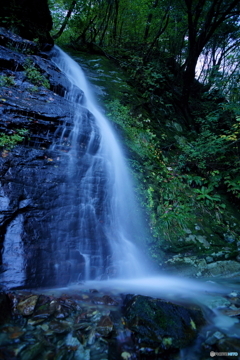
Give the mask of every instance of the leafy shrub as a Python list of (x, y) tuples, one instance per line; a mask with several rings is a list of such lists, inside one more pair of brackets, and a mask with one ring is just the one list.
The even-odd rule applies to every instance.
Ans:
[[(240, 129), (240, 119), (237, 115), (232, 119), (227, 119), (223, 127), (218, 126), (221, 121), (222, 114), (221, 108), (207, 115), (205, 119), (197, 119), (200, 126), (200, 132), (191, 139), (189, 137), (183, 141), (178, 140), (178, 145), (181, 151), (177, 162), (179, 171), (187, 173), (194, 172), (205, 176), (205, 185), (198, 190), (199, 195), (198, 199), (207, 199), (208, 196), (213, 197), (210, 194), (214, 188), (226, 187), (228, 192), (236, 197), (240, 198), (240, 184), (238, 175), (240, 171), (239, 153)], [(199, 197), (202, 192), (203, 196)], [(207, 183), (208, 187), (204, 187)]]
[(33, 84), (37, 86), (43, 86), (47, 88), (48, 89), (50, 88), (50, 84), (47, 78), (43, 75), (41, 73), (35, 66), (32, 60), (28, 59), (27, 59), (24, 65), (25, 73), (28, 80)]
[[(107, 105), (111, 119), (119, 125), (124, 130), (126, 143), (133, 153), (133, 157), (130, 161), (134, 174), (138, 181), (138, 187), (137, 192), (138, 196), (149, 216), (149, 223), (152, 234), (157, 240), (158, 246), (160, 247), (159, 240), (163, 234), (166, 239), (173, 239), (181, 233), (188, 226), (189, 220), (194, 221), (194, 216), (192, 213), (192, 206), (196, 207), (196, 195), (184, 177), (177, 174), (168, 164), (169, 160), (162, 155), (161, 146), (161, 138), (158, 139), (151, 128), (151, 121), (140, 115), (134, 117), (127, 106), (123, 106), (117, 99)], [(162, 139), (166, 136), (163, 134)]]
[(0, 147), (10, 149), (17, 145), (19, 143), (23, 141), (28, 132), (28, 130), (24, 129), (17, 129), (15, 133), (10, 135), (4, 134), (5, 133), (0, 133)]
[(13, 76), (1, 75), (0, 76), (0, 86), (14, 86), (15, 84), (15, 82)]

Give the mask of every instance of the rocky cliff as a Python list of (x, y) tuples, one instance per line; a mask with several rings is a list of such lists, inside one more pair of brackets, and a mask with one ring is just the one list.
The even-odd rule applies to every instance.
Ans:
[[(87, 110), (78, 105), (74, 105), (64, 98), (64, 93), (70, 85), (68, 80), (51, 61), (46, 53), (40, 53), (36, 44), (1, 28), (0, 33), (0, 134), (1, 147), (0, 168), (0, 201), (1, 207), (0, 230), (0, 240), (3, 257), (2, 270), (4, 283), (11, 282), (11, 286), (22, 286), (48, 285), (57, 283), (66, 284), (71, 274), (71, 268), (74, 262), (81, 266), (81, 260), (76, 252), (62, 253), (60, 245), (56, 250), (56, 234), (65, 218), (69, 216), (67, 206), (62, 212), (58, 209), (63, 206), (65, 200), (59, 196), (61, 190), (66, 184), (68, 176), (67, 168), (69, 145), (62, 137), (62, 127), (69, 133), (73, 127), (71, 114), (77, 106), (84, 115), (85, 124), (82, 132), (85, 137), (93, 119)], [(68, 235), (62, 232), (60, 241)], [(79, 99), (84, 95), (78, 89)], [(54, 143), (55, 147), (50, 146)]]

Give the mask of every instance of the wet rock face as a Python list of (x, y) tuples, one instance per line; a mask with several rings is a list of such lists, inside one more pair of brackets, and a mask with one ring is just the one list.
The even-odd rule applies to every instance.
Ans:
[[(70, 85), (68, 80), (48, 58), (47, 53), (42, 57), (33, 43), (10, 33), (4, 29), (0, 29), (0, 44), (11, 44), (11, 49), (0, 45), (0, 79), (2, 83), (0, 89), (0, 133), (9, 136), (12, 140), (21, 130), (25, 131), (22, 137), (23, 141), (15, 146), (7, 145), (0, 148), (0, 247), (3, 255), (1, 269), (3, 283), (7, 286), (35, 286), (59, 284), (67, 284), (71, 277), (73, 266), (78, 265), (77, 273), (81, 273), (81, 261), (85, 262), (76, 251), (76, 242), (79, 238), (78, 233), (74, 233), (68, 249), (64, 248), (64, 243), (70, 231), (74, 232), (74, 214), (71, 218), (73, 204), (67, 201), (69, 184), (69, 158), (68, 154), (70, 147), (67, 138), (73, 127), (72, 113), (77, 110), (82, 116), (82, 127), (78, 141), (86, 144), (79, 149), (79, 162), (71, 180), (73, 190), (79, 186), (79, 176), (84, 176), (89, 166), (87, 160), (83, 159), (90, 136), (90, 131), (95, 125), (93, 117), (86, 109), (67, 100), (63, 97)], [(26, 75), (26, 62), (29, 58), (41, 79), (48, 80), (49, 88), (44, 87), (41, 83), (33, 84)], [(78, 99), (80, 104), (83, 96), (82, 90), (76, 89)], [(63, 128), (65, 132), (66, 140), (63, 136)], [(62, 225), (69, 221), (69, 226)], [(31, 55), (26, 51), (30, 49)], [(13, 44), (16, 51), (12, 50)]]

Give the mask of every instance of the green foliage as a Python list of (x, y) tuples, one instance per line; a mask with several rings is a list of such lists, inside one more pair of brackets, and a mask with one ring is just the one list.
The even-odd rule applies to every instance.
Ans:
[(213, 190), (213, 187), (211, 186), (208, 187), (202, 186), (201, 189), (194, 189), (194, 190), (197, 194), (197, 199), (206, 201), (206, 204), (209, 205), (214, 202), (222, 201), (219, 195), (217, 194), (212, 194)]
[(31, 59), (27, 59), (25, 62), (24, 67), (26, 76), (29, 81), (33, 84), (37, 86), (43, 86), (47, 88), (48, 89), (50, 88), (50, 84), (48, 80), (35, 66), (32, 60)]
[(197, 119), (201, 131), (195, 137), (192, 133), (192, 140), (190, 137), (184, 141), (178, 141), (178, 145), (181, 150), (178, 160), (178, 169), (183, 172), (196, 172), (205, 176), (205, 183), (208, 187), (203, 186), (196, 191), (199, 193), (198, 199), (204, 199), (208, 201), (221, 201), (215, 195), (211, 195), (213, 188), (218, 188), (227, 187), (227, 191), (235, 197), (239, 197), (239, 176), (237, 175), (240, 171), (239, 153), (240, 129), (239, 117), (232, 113), (225, 113), (226, 107), (219, 106), (218, 110), (208, 114), (205, 118)]
[(197, 167), (200, 169), (205, 169), (210, 166), (211, 160), (218, 161), (224, 151), (223, 148), (226, 144), (225, 140), (217, 135), (212, 133), (209, 129), (205, 129), (197, 136), (196, 140), (191, 141), (184, 143), (182, 142), (180, 145), (183, 154), (180, 155), (179, 168), (184, 168), (188, 170), (192, 167)]
[(15, 84), (14, 78), (13, 76), (1, 75), (0, 76), (0, 86), (14, 86)]
[[(118, 100), (110, 101), (107, 105), (109, 115), (121, 130), (130, 154), (132, 171), (138, 182), (137, 194), (148, 214), (150, 226), (154, 239), (150, 245), (154, 257), (158, 252), (164, 239), (177, 242), (186, 229), (193, 228), (206, 215), (214, 223), (220, 224), (225, 210), (225, 202), (226, 198), (235, 204), (240, 196), (240, 168), (239, 153), (240, 127), (239, 46), (239, 8), (235, 6), (236, 2), (232, 0), (225, 2), (221, 0), (207, 1), (182, 1), (172, 0), (170, 6), (168, 0), (155, 1), (139, 0), (133, 1), (127, 0), (97, 1), (78, 0), (60, 41), (71, 42), (76, 49), (82, 50), (84, 44), (98, 44), (93, 49), (100, 48), (109, 58), (113, 57), (128, 74), (130, 84), (135, 86), (138, 98), (136, 109), (131, 96), (121, 93), (122, 103)], [(59, 31), (73, 0), (50, 0), (51, 4), (55, 27), (53, 34)], [(193, 78), (197, 72), (199, 81)]]
[[(224, 177), (224, 184), (227, 185), (227, 191), (233, 194), (238, 198), (240, 198), (240, 176), (238, 175), (232, 179), (230, 175), (228, 175)], [(239, 170), (238, 168), (237, 170)]]
[(19, 143), (23, 141), (25, 137), (28, 133), (28, 130), (24, 129), (17, 129), (13, 134), (9, 135), (2, 133), (0, 133), (0, 147), (2, 148), (11, 149)]
[(28, 91), (33, 92), (37, 92), (38, 91), (38, 87), (36, 86), (34, 86), (28, 89), (30, 90)]
[[(227, 186), (227, 191), (236, 197), (239, 196), (240, 179), (229, 167), (232, 159), (227, 158), (226, 151), (234, 140), (230, 129), (236, 130), (234, 119), (230, 121), (232, 127), (225, 131), (227, 138), (220, 136), (222, 129), (217, 130), (221, 114), (213, 113), (198, 121), (203, 129), (198, 136), (191, 134), (182, 141), (175, 142), (176, 151), (167, 154), (162, 151), (165, 141), (165, 134), (156, 137), (154, 126), (154, 122), (140, 114), (134, 115), (130, 108), (121, 104), (117, 99), (107, 104), (109, 117), (123, 130), (125, 142), (132, 153), (130, 163), (134, 175), (137, 181), (136, 193), (149, 218), (149, 226), (153, 236), (149, 244), (150, 253), (157, 259), (165, 240), (167, 240), (172, 244), (178, 243), (180, 237), (186, 236), (186, 229), (192, 229), (206, 217), (216, 224), (222, 224), (222, 217), (226, 210), (226, 206), (219, 190)], [(226, 160), (228, 163), (226, 171), (221, 171), (216, 167), (215, 160), (220, 168)], [(219, 134), (211, 132), (209, 128), (216, 130)], [(183, 156), (182, 163), (178, 160)]]
[(156, 135), (152, 132), (150, 127), (147, 125), (150, 123), (150, 119), (146, 118), (146, 120), (141, 114), (135, 117), (131, 114), (130, 110), (127, 106), (123, 106), (117, 99), (106, 105), (109, 111), (108, 116), (112, 118), (114, 122), (115, 122), (122, 127), (124, 131), (126, 136), (125, 140), (128, 146), (132, 151), (136, 153), (141, 157), (145, 159), (154, 158), (158, 158), (158, 152), (156, 147), (155, 149), (155, 139)]
[(150, 228), (154, 237), (159, 240), (162, 234), (166, 238), (172, 240), (188, 226), (189, 220), (194, 221), (194, 216), (192, 213), (192, 206), (196, 206), (196, 195), (186, 182), (184, 177), (178, 176), (171, 167), (167, 165), (168, 161), (162, 154), (160, 141), (156, 137), (151, 128), (151, 121), (140, 115), (134, 117), (127, 106), (123, 106), (117, 99), (107, 105), (109, 112), (109, 117), (121, 127), (125, 134), (126, 143), (133, 153), (134, 160), (131, 161), (131, 165), (138, 182), (138, 195), (149, 216)]

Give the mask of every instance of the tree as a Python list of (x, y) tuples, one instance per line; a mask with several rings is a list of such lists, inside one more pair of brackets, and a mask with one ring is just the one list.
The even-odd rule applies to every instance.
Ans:
[(61, 27), (58, 32), (54, 35), (53, 34), (53, 39), (55, 40), (60, 37), (63, 32), (65, 29), (67, 25), (68, 21), (71, 16), (76, 4), (76, 0), (73, 0), (71, 4), (70, 5), (69, 9), (63, 22)]
[(183, 94), (182, 98), (185, 106), (188, 102), (192, 85), (194, 81), (197, 63), (200, 56), (203, 50), (219, 27), (226, 21), (232, 18), (235, 22), (239, 20), (240, 13), (239, 0), (224, 1), (222, 0), (213, 0), (209, 1), (205, 0), (184, 0), (186, 8), (188, 23), (188, 44), (186, 60), (181, 69), (184, 71), (183, 88)]

